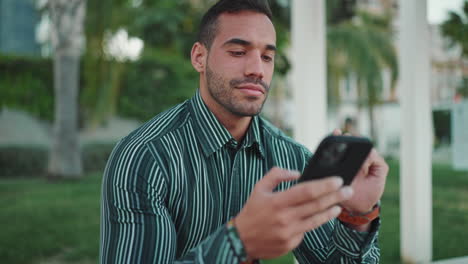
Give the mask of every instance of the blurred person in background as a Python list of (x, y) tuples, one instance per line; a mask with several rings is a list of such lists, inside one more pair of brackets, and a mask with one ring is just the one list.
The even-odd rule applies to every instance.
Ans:
[(345, 118), (342, 130), (342, 133), (345, 134), (355, 136), (359, 136), (357, 129), (356, 119), (353, 118), (348, 116), (348, 117)]

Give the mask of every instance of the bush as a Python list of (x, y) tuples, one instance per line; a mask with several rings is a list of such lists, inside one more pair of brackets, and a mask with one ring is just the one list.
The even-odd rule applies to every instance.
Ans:
[[(46, 147), (38, 146), (4, 146), (0, 148), (0, 178), (21, 177), (45, 177), (47, 173), (48, 158), (49, 152)], [(103, 143), (101, 144), (95, 144), (87, 145), (82, 148), (82, 157), (84, 173), (103, 171), (114, 145), (114, 144)]]
[(152, 51), (147, 51), (140, 60), (130, 64), (124, 77), (121, 94), (119, 99), (118, 112), (120, 116), (136, 119), (143, 121), (147, 120), (166, 109), (191, 97), (195, 92), (198, 87), (198, 74), (193, 68), (190, 61), (177, 54)]
[[(188, 59), (175, 52), (154, 51), (148, 49), (139, 61), (131, 63), (126, 63), (121, 85), (121, 92), (118, 99), (118, 107), (117, 111), (120, 116), (146, 121), (158, 113), (191, 97), (194, 93), (198, 86), (197, 72), (193, 69)], [(51, 59), (45, 58), (23, 57), (4, 56), (0, 55), (0, 95), (0, 109), (4, 106), (25, 111), (42, 120), (52, 121), (54, 116), (53, 63)], [(91, 112), (93, 106), (84, 102), (80, 102), (80, 114)], [(84, 88), (85, 81), (83, 68), (81, 72), (80, 97), (84, 97)], [(101, 93), (97, 91), (94, 97), (99, 97)]]
[(5, 106), (11, 108), (21, 109), (41, 119), (51, 121), (53, 118), (53, 97), (53, 79), (52, 62), (50, 59), (30, 57), (17, 57), (0, 55), (0, 109)]
[(33, 176), (35, 177), (40, 176), (44, 176), (47, 170), (48, 151), (46, 148), (37, 146), (11, 146), (7, 147), (0, 147), (0, 177), (14, 177)]
[(434, 132), (435, 140), (435, 145), (437, 146), (441, 144), (450, 144), (451, 142), (451, 110), (434, 110), (433, 113)]
[(84, 170), (86, 172), (90, 172), (103, 171), (114, 146), (114, 144), (104, 143), (97, 144), (92, 144), (84, 146), (82, 150), (82, 158)]

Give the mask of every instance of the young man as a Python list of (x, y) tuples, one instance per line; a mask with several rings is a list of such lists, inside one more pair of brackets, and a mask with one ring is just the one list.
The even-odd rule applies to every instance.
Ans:
[[(276, 36), (269, 7), (264, 1), (242, 0), (221, 0), (206, 13), (201, 24), (198, 42), (194, 44), (191, 54), (193, 67), (200, 73), (199, 89), (193, 98), (159, 115), (123, 139), (115, 148), (106, 167), (103, 183), (100, 261), (106, 263), (240, 263), (278, 257), (292, 250), (300, 263), (377, 263), (379, 258), (377, 243), (378, 217), (378, 202), (383, 192), (388, 167), (381, 157), (373, 150), (350, 188), (343, 187), (341, 178), (336, 177), (296, 184), (298, 178), (311, 154), (307, 149), (284, 135), (280, 131), (258, 116), (269, 92), (274, 66)], [(352, 217), (366, 213), (367, 218)], [(348, 215), (342, 218), (342, 208)]]

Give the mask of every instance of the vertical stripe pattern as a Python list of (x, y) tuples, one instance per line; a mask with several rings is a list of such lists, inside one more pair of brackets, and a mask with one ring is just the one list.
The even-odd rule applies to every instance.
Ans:
[[(248, 198), (255, 184), (274, 166), (302, 171), (311, 153), (260, 117), (254, 117), (243, 142), (237, 143), (205, 105), (198, 91), (193, 98), (160, 114), (120, 141), (113, 150), (105, 170), (102, 185), (100, 263), (239, 263), (243, 252), (237, 252), (227, 234), (226, 223), (239, 212)], [(333, 220), (307, 233), (302, 243), (294, 252), (300, 263), (378, 263), (380, 253), (377, 244), (378, 221), (373, 225), (372, 232), (364, 234), (348, 229), (337, 220)], [(295, 183), (281, 183), (276, 191), (285, 190)]]

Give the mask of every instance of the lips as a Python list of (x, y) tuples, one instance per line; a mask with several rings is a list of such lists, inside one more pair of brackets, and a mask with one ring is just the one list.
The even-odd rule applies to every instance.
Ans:
[(262, 86), (254, 84), (246, 84), (244, 85), (238, 86), (237, 88), (241, 90), (241, 91), (250, 95), (259, 96), (265, 94), (265, 91)]

